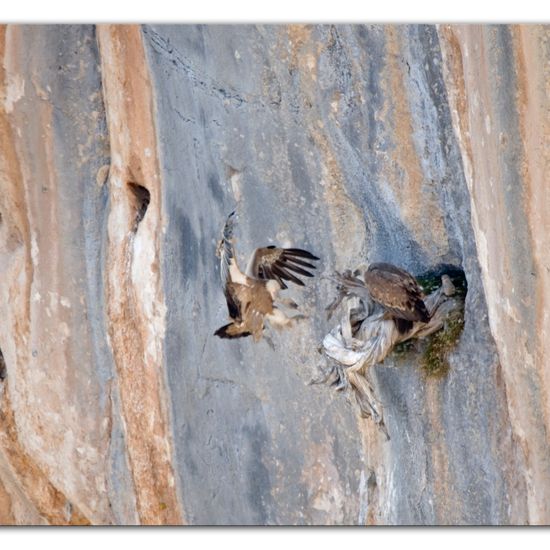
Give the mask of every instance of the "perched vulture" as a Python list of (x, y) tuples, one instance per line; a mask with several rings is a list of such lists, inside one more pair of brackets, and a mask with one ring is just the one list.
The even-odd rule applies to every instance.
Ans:
[(304, 287), (304, 282), (297, 276), (314, 277), (308, 269), (316, 269), (310, 262), (320, 259), (307, 251), (296, 248), (281, 248), (270, 246), (256, 249), (252, 255), (245, 275), (238, 267), (233, 246), (233, 231), (235, 216), (234, 212), (229, 215), (224, 227), (223, 235), (218, 247), (221, 267), (221, 277), (231, 322), (219, 328), (214, 334), (222, 338), (238, 338), (252, 335), (256, 342), (262, 338), (265, 320), (275, 327), (289, 326), (296, 317), (288, 317), (276, 304), (296, 308), (297, 306), (292, 300), (279, 298), (278, 294), (280, 290), (288, 288), (285, 281), (289, 281)]
[(414, 277), (405, 270), (388, 263), (374, 263), (365, 271), (363, 280), (354, 274), (347, 272), (337, 278), (339, 285), (340, 295), (334, 303), (326, 309), (332, 312), (345, 295), (356, 295), (363, 298), (369, 298), (384, 309), (388, 319), (393, 319), (399, 331), (403, 334), (410, 329), (414, 321), (429, 322), (430, 316), (425, 304), (422, 291)]

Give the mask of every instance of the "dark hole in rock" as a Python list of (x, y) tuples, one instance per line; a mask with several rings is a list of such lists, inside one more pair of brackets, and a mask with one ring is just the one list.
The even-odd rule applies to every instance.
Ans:
[(458, 296), (465, 297), (467, 292), (467, 282), (464, 271), (460, 268), (456, 266), (447, 264), (439, 264), (432, 269), (420, 275), (416, 276), (416, 279), (426, 295), (429, 294), (441, 286), (441, 277), (444, 275), (448, 275), (456, 289), (456, 293)]
[(145, 215), (150, 202), (150, 193), (148, 189), (141, 185), (129, 181), (128, 186), (131, 192), (131, 197), (133, 200), (135, 210), (134, 231), (138, 229), (136, 228), (143, 219)]
[(4, 380), (6, 378), (7, 372), (6, 366), (3, 355), (1, 349), (0, 351), (0, 381)]

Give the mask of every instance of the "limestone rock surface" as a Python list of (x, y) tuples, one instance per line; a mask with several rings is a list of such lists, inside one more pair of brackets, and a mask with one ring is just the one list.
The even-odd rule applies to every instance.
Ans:
[[(0, 524), (550, 524), (550, 333), (550, 197), (546, 183), (550, 163), (550, 26), (366, 25), (9, 25), (0, 31), (0, 348), (5, 365), (0, 377)], [(392, 262), (416, 274), (445, 265), (464, 270), (468, 285), (463, 334), (449, 357), (450, 370), (442, 379), (425, 376), (417, 350), (392, 356), (373, 369), (373, 380), (383, 408), (390, 441), (342, 395), (308, 382), (315, 376), (320, 341), (332, 328), (323, 311), (335, 294), (329, 274), (376, 261)], [(302, 290), (289, 291), (308, 318), (291, 331), (272, 334), (274, 347), (247, 339), (227, 341), (212, 337), (227, 315), (215, 252), (225, 217), (238, 209), (237, 252), (242, 267), (253, 248), (271, 243), (306, 248), (322, 258), (316, 277)]]

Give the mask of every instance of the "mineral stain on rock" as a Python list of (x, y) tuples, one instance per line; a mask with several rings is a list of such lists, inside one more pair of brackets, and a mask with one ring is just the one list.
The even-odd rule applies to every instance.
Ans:
[[(0, 345), (6, 366), (0, 373), (0, 522), (19, 524), (550, 524), (550, 401), (548, 312), (550, 305), (550, 206), (547, 193), (550, 27), (543, 25), (32, 25), (0, 26)], [(390, 441), (335, 393), (308, 384), (316, 367), (317, 346), (331, 327), (322, 313), (331, 290), (328, 275), (373, 262), (390, 262), (418, 275), (445, 265), (465, 273), (464, 325), (452, 325), (427, 349), (428, 365), (443, 376), (426, 376), (421, 353), (393, 354), (371, 370), (373, 386), (383, 405)], [(222, 342), (211, 335), (224, 321), (225, 304), (214, 252), (221, 223), (237, 205), (241, 213), (238, 239), (244, 250), (294, 238), (323, 259), (302, 304), (309, 317), (293, 330), (273, 335), (274, 350), (266, 342)]]

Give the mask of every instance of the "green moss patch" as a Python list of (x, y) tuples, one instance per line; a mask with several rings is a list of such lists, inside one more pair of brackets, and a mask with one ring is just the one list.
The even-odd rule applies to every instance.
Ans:
[(445, 327), (428, 337), (428, 342), (420, 362), (421, 369), (427, 376), (439, 378), (444, 376), (448, 373), (449, 367), (448, 357), (450, 353), (456, 346), (459, 340), (464, 327), (463, 311), (462, 309), (453, 313), (445, 323)]

